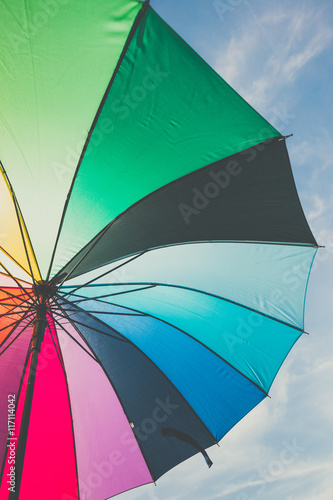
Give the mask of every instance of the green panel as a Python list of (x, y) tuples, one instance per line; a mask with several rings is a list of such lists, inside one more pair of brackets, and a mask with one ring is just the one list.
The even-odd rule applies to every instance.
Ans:
[(199, 168), (252, 146), (280, 134), (250, 106), (195, 53), (153, 10), (149, 7), (135, 34), (113, 84), (91, 139), (89, 147), (80, 168), (69, 205), (55, 263), (54, 272), (60, 269), (74, 253), (115, 217), (139, 199), (167, 183)]
[(12, 182), (26, 222), (41, 270), (44, 276), (49, 264), (65, 201), (84, 142), (116, 65), (134, 20), (142, 5), (136, 0), (53, 0), (40, 2), (35, 0), (5, 0), (0, 3), (0, 45), (1, 53), (0, 76), (1, 95), (0, 100), (0, 150), (1, 160)]

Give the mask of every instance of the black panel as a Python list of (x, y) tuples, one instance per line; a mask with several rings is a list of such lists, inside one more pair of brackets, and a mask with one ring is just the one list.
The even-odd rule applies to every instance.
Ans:
[(167, 185), (139, 201), (112, 222), (104, 231), (103, 236), (99, 235), (63, 269), (68, 273), (90, 247), (92, 249), (75, 270), (73, 277), (122, 257), (151, 248), (185, 242), (219, 240), (275, 242), (317, 245), (302, 210), (294, 182), (284, 139), (280, 140), (275, 138), (227, 158), (214, 163)]
[[(86, 327), (79, 325), (78, 328), (88, 344), (100, 360), (123, 406), (125, 412), (130, 422), (134, 423), (134, 431), (153, 478), (157, 479), (166, 472), (186, 459), (199, 452), (196, 448), (181, 440), (163, 436), (162, 429), (171, 427), (190, 436), (204, 449), (216, 443), (212, 436), (191, 407), (172, 384), (152, 362), (137, 348), (133, 344), (116, 339), (118, 335), (113, 329), (89, 316), (83, 313), (74, 314), (70, 313), (71, 318), (87, 325)], [(91, 328), (104, 331), (114, 337), (109, 337), (97, 332)], [(73, 310), (73, 305), (69, 305), (69, 309)], [(61, 305), (66, 310), (67, 306)]]

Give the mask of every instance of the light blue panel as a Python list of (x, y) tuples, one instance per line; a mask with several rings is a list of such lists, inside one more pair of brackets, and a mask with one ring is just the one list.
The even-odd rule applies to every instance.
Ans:
[[(159, 318), (181, 329), (207, 346), (251, 380), (267, 393), (276, 374), (289, 351), (302, 332), (255, 312), (206, 294), (175, 287), (157, 286), (149, 289), (108, 297), (102, 299), (119, 305), (135, 309)], [(117, 293), (118, 289), (125, 291), (124, 285), (114, 286), (88, 287), (85, 291), (87, 295), (92, 294), (101, 295), (108, 289), (110, 293)], [(87, 304), (99, 310), (100, 305), (93, 305), (93, 301), (83, 303), (87, 309)], [(128, 290), (134, 288), (128, 285)]]
[[(94, 315), (131, 341), (151, 359), (182, 394), (214, 436), (218, 440), (249, 411), (264, 398), (265, 394), (243, 376), (203, 346), (178, 330), (160, 321), (148, 316), (122, 316), (99, 313), (94, 313)], [(80, 304), (87, 310), (92, 310), (109, 312), (114, 310), (106, 305), (95, 301), (88, 301)]]
[(119, 263), (128, 261), (124, 266), (107, 274), (93, 283), (158, 283), (178, 285), (205, 291), (228, 299), (251, 308), (302, 329), (304, 324), (304, 301), (309, 272), (317, 248), (303, 246), (272, 244), (213, 242), (172, 246), (149, 251), (134, 260), (127, 259), (101, 268), (70, 281), (66, 284), (82, 284), (116, 267)]

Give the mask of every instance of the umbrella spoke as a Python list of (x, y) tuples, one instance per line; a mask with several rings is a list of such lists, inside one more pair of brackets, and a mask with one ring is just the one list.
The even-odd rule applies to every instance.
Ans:
[[(15, 308), (19, 308), (23, 310), (28, 309), (33, 309), (34, 307), (34, 305), (30, 305), (30, 306), (24, 304), (6, 303), (0, 303), (0, 306), (3, 307), (10, 307), (14, 308), (11, 310), (14, 310)], [(0, 317), (4, 315), (6, 314), (1, 314)]]
[[(0, 250), (13, 262), (22, 270), (28, 275), (29, 275), (29, 273), (27, 269), (23, 266), (8, 252), (2, 247), (0, 245)], [(5, 272), (6, 273), (4, 273), (0, 271), (0, 274), (12, 279), (13, 279), (12, 276)], [(20, 281), (24, 281), (26, 283), (30, 285), (33, 285), (25, 280), (20, 279)], [(1, 165), (1, 161), (0, 163)]]
[(7, 273), (9, 274), (21, 290), (30, 297), (35, 304), (37, 304), (37, 303), (33, 296), (31, 296), (29, 292), (25, 289), (24, 289), (20, 283), (7, 269), (4, 265), (4, 264), (0, 262), (0, 264), (6, 272)]
[[(31, 303), (33, 303), (28, 299), (24, 299), (23, 300), (22, 295), (16, 295), (9, 292), (8, 289), (4, 288), (0, 288), (0, 291), (7, 294), (9, 297), (13, 297), (14, 299), (18, 299), (22, 301), (22, 302)], [(30, 298), (30, 295), (25, 291), (24, 290), (24, 295), (28, 295)], [(0, 303), (1, 302), (8, 299), (0, 299)]]
[[(27, 282), (29, 281), (23, 280), (21, 277), (19, 281), (22, 283), (24, 283), (30, 287), (32, 287), (32, 283)], [(4, 277), (12, 279), (11, 278), (11, 277), (5, 273), (4, 273), (0, 271), (0, 276), (4, 276)]]
[[(133, 313), (135, 314), (126, 313), (114, 312), (106, 311), (100, 310), (102, 311), (94, 310), (84, 310), (84, 312), (95, 314), (102, 314), (118, 316), (147, 316), (147, 314), (145, 313)], [(76, 310), (72, 310), (68, 309), (67, 308), (66, 313), (71, 312), (75, 313), (79, 312)], [(109, 304), (108, 302), (104, 302), (105, 304)], [(124, 306), (119, 306), (122, 307)]]
[[(0, 352), (0, 356), (10, 347), (21, 334), (24, 331), (32, 324), (35, 319), (34, 316), (28, 323), (28, 324), (24, 326), (24, 327), (12, 341)], [(28, 319), (27, 315), (25, 318), (20, 319), (17, 323), (17, 324), (12, 330), (6, 337), (2, 343), (1, 342), (0, 348), (5, 342), (5, 341), (9, 339), (10, 337), (15, 331), (19, 326), (21, 322), (22, 322), (26, 319)]]
[[(63, 314), (53, 311), (53, 313), (57, 314), (65, 319), (67, 319), (66, 315), (70, 321), (76, 324), (86, 327), (88, 326), (87, 325), (78, 320), (74, 319), (73, 318), (68, 316), (66, 310), (65, 312), (59, 303), (59, 307), (63, 313)], [(94, 328), (90, 326), (87, 327), (97, 332), (111, 337), (117, 340), (124, 341), (128, 341), (111, 334), (109, 334), (99, 329)], [(96, 320), (98, 318), (96, 318), (89, 313), (80, 308), (78, 308), (77, 313), (79, 314), (83, 313), (92, 318)], [(101, 320), (97, 320), (104, 326), (109, 329), (112, 330), (112, 328)]]
[[(75, 288), (70, 292), (69, 292), (64, 295), (71, 295), (75, 293), (78, 290), (89, 285), (94, 282), (109, 274), (110, 273), (115, 271), (119, 269), (130, 262), (142, 256), (147, 251), (144, 251), (139, 254), (134, 256), (125, 262), (107, 271), (83, 284)], [(66, 279), (62, 282), (67, 281), (68, 277), (67, 275)]]
[[(0, 317), (0, 319), (4, 317), (6, 317), (16, 315), (22, 314), (25, 312), (23, 311), (14, 311), (15, 308), (14, 308), (9, 311), (9, 312), (1, 314)], [(1, 328), (0, 330), (1, 332)]]
[[(2, 163), (1, 162), (1, 167), (6, 179), (11, 192), (12, 197), (16, 215), (24, 248), (31, 276), (32, 278), (36, 296), (38, 296), (37, 294), (36, 281), (33, 272), (29, 254), (27, 247), (26, 240), (26, 235), (29, 240), (30, 246), (33, 251), (29, 236), (25, 226), (25, 234), (22, 226), (23, 218), (17, 199), (9, 178), (6, 172)], [(36, 263), (37, 265), (37, 260)]]
[[(59, 351), (56, 345), (51, 328), (48, 328), (48, 329), (50, 333), (53, 344), (56, 351), (57, 355), (58, 358), (64, 373), (66, 379), (66, 374), (64, 364), (61, 356), (60, 355)], [(52, 321), (54, 322), (54, 319), (52, 314), (51, 312)], [(55, 324), (54, 327), (55, 329)]]
[[(151, 288), (155, 288), (156, 284), (147, 284), (147, 286), (131, 290), (129, 290), (121, 292), (116, 292), (114, 293), (91, 297), (73, 301), (70, 302), (73, 303), (77, 303), (89, 300), (92, 300), (104, 298), (113, 296), (131, 293), (144, 290)], [(64, 299), (65, 296), (60, 297)]]
[[(55, 323), (76, 343), (79, 346), (95, 361), (99, 364), (100, 364), (98, 360), (86, 349), (79, 343), (70, 333), (56, 318), (53, 318)], [(72, 325), (78, 333), (79, 333), (75, 325)], [(68, 322), (72, 324), (69, 318), (66, 318)]]
[[(78, 320), (74, 319), (72, 318), (74, 317), (66, 317), (66, 315), (53, 311), (53, 314), (57, 314), (59, 316), (64, 319), (66, 319), (70, 322), (85, 327), (87, 327), (87, 325)], [(127, 342), (128, 341), (123, 339), (115, 336), (111, 334), (109, 334), (99, 329), (93, 328), (95, 327), (88, 326), (88, 328), (104, 335), (106, 335), (115, 339), (116, 340), (123, 341)], [(79, 309), (78, 313), (82, 313), (86, 311), (80, 310)], [(106, 328), (110, 328), (109, 326), (105, 324)]]

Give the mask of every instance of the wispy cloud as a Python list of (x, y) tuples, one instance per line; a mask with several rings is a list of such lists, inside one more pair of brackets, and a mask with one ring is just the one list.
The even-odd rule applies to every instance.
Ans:
[(254, 20), (254, 25), (258, 28), (249, 30), (246, 24), (240, 26), (226, 45), (222, 47), (216, 57), (215, 68), (226, 80), (240, 92), (242, 96), (263, 113), (267, 114), (267, 108), (277, 99), (277, 95), (288, 88), (302, 73), (311, 60), (323, 52), (333, 41), (333, 30), (327, 23), (323, 14), (319, 9), (315, 10), (304, 9), (301, 4), (293, 5), (289, 4), (287, 9), (281, 4), (268, 5), (260, 16), (255, 16), (249, 2), (242, 4), (243, 11), (248, 8)]
[[(150, 486), (124, 495), (124, 500), (214, 500), (331, 500), (333, 487), (333, 456), (328, 437), (333, 415), (333, 404), (328, 396), (329, 386), (333, 371), (332, 349), (333, 345), (331, 318), (333, 267), (333, 188), (329, 176), (333, 166), (332, 154), (333, 144), (332, 136), (326, 125), (308, 114), (308, 124), (315, 120), (315, 129), (303, 126), (308, 135), (288, 140), (288, 146), (300, 196), (318, 243), (327, 246), (318, 252), (310, 281), (306, 327), (310, 334), (301, 337), (280, 370), (270, 392), (272, 399), (267, 399), (236, 425), (234, 429), (223, 438), (220, 448), (214, 447), (208, 451), (215, 465), (208, 471), (200, 455), (193, 457), (160, 479), (157, 488)], [(223, 21), (222, 29), (229, 23), (233, 25), (230, 38), (225, 37), (222, 30), (214, 67), (231, 85), (282, 132), (281, 124), (289, 134), (289, 122), (303, 123), (305, 115), (298, 105), (298, 91), (305, 86), (309, 76), (316, 72), (316, 61), (333, 42), (333, 30), (321, 3), (315, 5), (311, 2), (249, 2), (232, 2), (228, 0), (220, 4), (229, 6)], [(285, 444), (295, 441), (303, 449), (292, 463), (278, 469)], [(263, 472), (271, 471), (268, 482), (263, 479)], [(309, 93), (306, 100), (312, 100)]]

